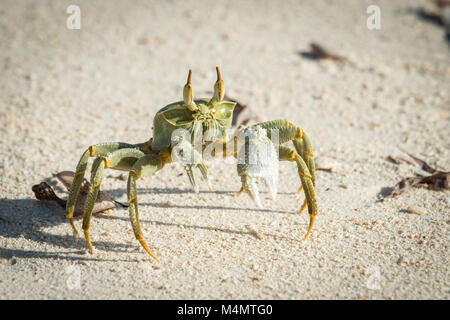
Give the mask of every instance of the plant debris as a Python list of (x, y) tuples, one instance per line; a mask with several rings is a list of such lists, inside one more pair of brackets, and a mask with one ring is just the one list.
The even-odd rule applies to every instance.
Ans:
[(347, 61), (349, 60), (345, 57), (338, 55), (323, 47), (323, 46), (313, 42), (311, 43), (310, 44), (310, 51), (301, 52), (299, 53), (302, 57), (314, 60), (327, 59), (343, 62), (341, 61)]
[(121, 173), (122, 174), (116, 175), (110, 175), (107, 177), (122, 181), (127, 181), (128, 177), (127, 179), (127, 176)]
[(63, 209), (66, 205), (66, 201), (58, 197), (55, 193), (51, 186), (49, 185), (45, 182), (41, 182), (40, 184), (32, 186), (32, 190), (35, 194), (35, 197), (39, 200), (43, 200), (54, 201), (58, 203)]
[(411, 161), (403, 158), (397, 157), (387, 156), (386, 159), (387, 161), (397, 165), (399, 165), (403, 162), (410, 164), (415, 164)]
[[(39, 184), (32, 186), (32, 190), (35, 194), (35, 197), (39, 200), (54, 201), (64, 209), (66, 205), (66, 200), (64, 200), (55, 193), (55, 190), (61, 193), (65, 196), (67, 196), (74, 177), (74, 172), (70, 171), (64, 171), (53, 175), (52, 178), (47, 179)], [(97, 199), (94, 205), (92, 213), (104, 212), (117, 206), (114, 204), (118, 202), (111, 199), (107, 194), (102, 191), (99, 191)], [(83, 215), (84, 205), (89, 191), (90, 183), (84, 178), (79, 192), (73, 215), (76, 217)]]
[(415, 207), (408, 207), (406, 210), (407, 213), (419, 215), (423, 215), (425, 213), (423, 209)]
[(450, 0), (436, 0), (432, 2), (434, 2), (435, 6), (433, 9), (421, 8), (416, 9), (415, 13), (418, 18), (427, 22), (432, 23), (440, 27), (444, 27), (446, 35), (447, 41), (450, 41)]
[(424, 176), (416, 173), (414, 177), (409, 177), (401, 180), (389, 193), (384, 196), (386, 198), (392, 198), (397, 196), (401, 194), (407, 190), (411, 187), (422, 185), (427, 185), (428, 189), (437, 191), (449, 189), (450, 179), (450, 172), (442, 171), (436, 169), (427, 164), (426, 162), (408, 153), (408, 154), (416, 163), (420, 165), (422, 170), (432, 174), (428, 176)]
[(246, 229), (256, 238), (260, 240), (262, 239), (260, 235), (258, 234), (256, 230), (255, 230), (249, 225), (245, 225)]
[(334, 170), (330, 167), (316, 167), (315, 170), (318, 171), (323, 171), (332, 173), (333, 171)]
[(443, 26), (444, 24), (443, 20), (441, 16), (440, 12), (428, 10), (429, 9), (419, 8), (416, 12), (417, 16), (421, 19), (439, 26)]
[(249, 126), (256, 123), (261, 121), (261, 119), (246, 105), (241, 104), (241, 103), (236, 100), (225, 95), (223, 99), (229, 101), (237, 103), (236, 104), (233, 114), (232, 125), (234, 127), (238, 127), (242, 125), (247, 126)]

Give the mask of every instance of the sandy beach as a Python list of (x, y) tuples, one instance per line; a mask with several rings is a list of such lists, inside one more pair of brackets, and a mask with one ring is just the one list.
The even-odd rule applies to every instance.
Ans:
[[(433, 5), (426, 0), (366, 1), (226, 1), (76, 1), (81, 11), (81, 29), (68, 29), (66, 9), (73, 1), (49, 1), (1, 0), (0, 11), (0, 299), (450, 299), (449, 257), (450, 191), (415, 187), (394, 198), (382, 199), (401, 179), (421, 173), (420, 166), (407, 161), (389, 162), (386, 157), (409, 159), (407, 152), (444, 171), (450, 170), (450, 52), (443, 28), (419, 18), (414, 10)], [(261, 210), (245, 195), (235, 197), (242, 183), (233, 164), (223, 161), (208, 162), (213, 191), (201, 184), (200, 197), (194, 193), (180, 163), (169, 164), (156, 174), (137, 181), (141, 225), (146, 241), (162, 262), (151, 259), (134, 238), (126, 207), (93, 216), (90, 233), (96, 253), (90, 254), (83, 238), (75, 239), (60, 207), (54, 203), (35, 200), (31, 187), (57, 172), (73, 169), (88, 146), (105, 141), (144, 142), (152, 136), (152, 121), (157, 110), (181, 98), (188, 70), (193, 69), (192, 82), (195, 97), (211, 97), (217, 65), (221, 68), (227, 95), (250, 107), (262, 120), (287, 119), (306, 131), (313, 142), (317, 167), (331, 169), (317, 171), (316, 189), (319, 214), (309, 239), (303, 241), (309, 221), (307, 214), (297, 215), (305, 195), (297, 195), (299, 180), (295, 163), (280, 162), (278, 197), (272, 201), (264, 188), (261, 193), (263, 205)], [(106, 170), (101, 189), (115, 200), (127, 203), (127, 182), (120, 178), (121, 171)], [(344, 62), (327, 59), (311, 59), (306, 53), (313, 41), (346, 58)], [(367, 6), (374, 4), (381, 9), (381, 29), (367, 29)], [(74, 222), (81, 231), (81, 218)], [(408, 213), (412, 207), (420, 214)]]

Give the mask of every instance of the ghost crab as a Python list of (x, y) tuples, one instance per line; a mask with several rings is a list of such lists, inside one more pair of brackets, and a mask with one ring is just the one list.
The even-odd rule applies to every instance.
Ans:
[[(312, 148), (309, 138), (303, 130), (286, 120), (276, 120), (259, 123), (247, 128), (241, 127), (233, 134), (229, 135), (235, 103), (224, 101), (224, 84), (218, 67), (216, 67), (217, 77), (212, 98), (194, 99), (191, 81), (191, 69), (183, 92), (183, 101), (172, 103), (159, 110), (154, 118), (154, 134), (151, 139), (143, 143), (132, 144), (120, 142), (106, 142), (90, 146), (83, 154), (78, 163), (66, 207), (66, 216), (76, 236), (79, 235), (73, 220), (74, 207), (87, 166), (90, 157), (95, 157), (91, 170), (91, 184), (85, 205), (82, 226), (86, 241), (92, 254), (93, 250), (89, 235), (89, 231), (92, 209), (97, 197), (105, 168), (128, 171), (127, 194), (129, 206), (129, 216), (135, 236), (147, 253), (157, 260), (159, 259), (151, 252), (144, 239), (139, 223), (136, 180), (162, 169), (164, 165), (173, 161), (179, 161), (183, 166), (195, 192), (199, 193), (194, 173), (196, 167), (210, 186), (203, 155), (212, 156), (233, 156), (238, 159), (237, 172), (241, 178), (242, 186), (238, 194), (245, 192), (261, 207), (257, 183), (260, 179), (266, 184), (273, 198), (277, 193), (278, 161), (296, 161), (301, 184), (299, 193), (304, 190), (306, 198), (300, 209), (300, 213), (308, 206), (310, 221), (305, 240), (311, 231), (317, 212), (317, 205), (315, 193), (315, 167)], [(282, 144), (293, 141), (294, 150)]]

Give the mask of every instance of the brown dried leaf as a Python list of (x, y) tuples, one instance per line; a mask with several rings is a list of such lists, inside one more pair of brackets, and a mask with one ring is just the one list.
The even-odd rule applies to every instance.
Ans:
[(388, 161), (394, 164), (398, 165), (402, 162), (398, 160), (400, 159), (397, 159), (391, 156), (387, 156), (386, 159)]
[(237, 127), (241, 126), (239, 125), (249, 126), (261, 121), (261, 119), (246, 105), (241, 104), (241, 103), (236, 100), (225, 95), (223, 100), (225, 100), (237, 103), (234, 109), (232, 122), (232, 126)]
[(440, 171), (430, 166), (424, 161), (408, 153), (408, 154), (417, 164), (421, 165), (422, 170), (433, 174), (429, 176), (424, 176), (416, 174), (416, 176), (403, 179), (384, 197), (389, 198), (395, 197), (399, 195), (407, 190), (411, 187), (422, 185), (427, 185), (428, 189), (435, 190), (442, 190), (449, 189), (450, 181), (450, 172)]
[(441, 13), (435, 10), (430, 10), (422, 8), (416, 10), (417, 17), (423, 20), (434, 24), (439, 26), (443, 26), (444, 24), (441, 14)]
[(398, 157), (388, 156), (387, 155), (386, 160), (394, 164), (399, 165), (403, 162), (409, 163), (410, 164), (414, 164), (414, 163), (406, 159)]
[(438, 172), (438, 170), (433, 168), (430, 166), (424, 161), (408, 153), (407, 153), (417, 164), (421, 165), (421, 169), (429, 173), (433, 173)]
[(450, 6), (450, 0), (434, 0), (435, 5), (440, 8), (444, 8), (448, 6)]
[(422, 183), (427, 184), (429, 189), (436, 190), (440, 190), (449, 189), (450, 181), (450, 172), (444, 172), (440, 171), (430, 176), (424, 177), (422, 179), (420, 183)]
[(55, 193), (51, 186), (49, 185), (45, 182), (41, 182), (40, 184), (32, 186), (32, 191), (35, 193), (35, 197), (39, 200), (43, 200), (54, 201), (58, 203), (62, 208), (65, 208), (66, 202), (66, 201), (58, 197)]
[[(38, 200), (45, 200), (56, 201), (61, 207), (65, 208), (66, 201), (57, 196), (54, 190), (56, 190), (65, 196), (67, 195), (74, 178), (74, 172), (70, 171), (64, 171), (54, 175), (52, 179), (47, 179), (54, 187), (54, 189), (48, 184), (45, 181), (38, 185), (33, 186), (32, 189), (35, 195)], [(115, 208), (115, 203), (107, 194), (102, 191), (99, 191), (98, 196), (93, 208), (93, 214)], [(74, 217), (83, 215), (84, 207), (89, 190), (90, 183), (84, 178), (78, 195), (78, 199), (74, 211)]]
[(110, 175), (107, 177), (112, 178), (117, 180), (126, 181), (127, 181), (127, 176), (123, 174), (118, 174), (120, 175)]

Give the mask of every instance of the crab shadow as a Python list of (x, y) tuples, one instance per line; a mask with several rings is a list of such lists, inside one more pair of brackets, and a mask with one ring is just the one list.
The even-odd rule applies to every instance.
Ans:
[[(190, 188), (156, 188), (158, 187), (152, 188), (138, 187), (138, 193), (157, 194), (194, 194), (194, 191)], [(210, 191), (200, 190), (199, 193), (204, 194), (209, 194), (228, 195), (233, 196), (237, 194), (237, 191), (233, 191), (229, 190), (230, 191), (216, 190)], [(109, 195), (116, 198), (126, 193), (126, 189), (122, 188), (112, 189), (106, 191)], [(295, 195), (295, 192), (277, 192), (277, 194), (282, 195)], [(268, 192), (264, 191), (260, 191), (260, 194), (268, 194)]]
[[(64, 210), (55, 203), (48, 201), (40, 201), (33, 199), (10, 199), (0, 198), (0, 237), (11, 239), (22, 239), (55, 247), (63, 248), (65, 250), (53, 252), (12, 248), (7, 248), (4, 243), (0, 249), (0, 258), (9, 259), (14, 257), (25, 258), (60, 259), (79, 261), (81, 260), (106, 261), (110, 260), (86, 255), (86, 245), (83, 239), (74, 238), (64, 214)], [(141, 219), (141, 223), (149, 223), (163, 226), (188, 228), (195, 230), (208, 230), (225, 233), (255, 237), (252, 232), (244, 230), (236, 230), (211, 226), (205, 226)], [(295, 214), (294, 212), (266, 209), (217, 206), (212, 206), (205, 203), (205, 205), (170, 205), (170, 208), (245, 211), (251, 211), (263, 213)], [(132, 252), (136, 249), (135, 245), (108, 242), (96, 240), (95, 247), (101, 251)], [(173, 194), (192, 193), (191, 189), (165, 188), (141, 188), (139, 192), (157, 194)], [(48, 230), (60, 224), (67, 224), (67, 235), (55, 234)], [(128, 217), (122, 217), (115, 215), (97, 214), (92, 217), (96, 219), (129, 220)], [(143, 206), (151, 206), (157, 208), (168, 208), (167, 203), (155, 202), (153, 203), (139, 203)], [(124, 189), (107, 190), (108, 195), (115, 197), (127, 193)], [(293, 241), (299, 240), (278, 235), (270, 234), (260, 234), (268, 237)], [(235, 191), (212, 191), (212, 193), (234, 195)], [(79, 221), (80, 217), (75, 219)], [(203, 193), (211, 193), (204, 191)]]
[[(69, 227), (67, 235), (60, 235), (45, 231), (50, 228), (67, 222), (63, 211), (59, 206), (52, 202), (29, 199), (0, 199), (0, 237), (12, 239), (23, 239), (24, 240), (66, 249), (72, 249), (72, 251), (59, 251), (53, 252), (21, 249), (15, 248), (7, 248), (4, 243), (0, 249), (0, 258), (9, 259), (13, 257), (24, 258), (35, 258), (52, 259), (108, 261), (94, 256), (86, 255), (85, 240), (74, 238)], [(96, 241), (96, 247), (101, 250), (105, 250), (121, 252), (129, 252), (133, 250), (134, 246), (123, 244), (115, 244), (112, 250), (110, 243), (103, 241)]]
[[(141, 224), (152, 224), (156, 225), (172, 227), (188, 229), (197, 230), (205, 230), (230, 234), (249, 236), (256, 239), (261, 240), (257, 238), (262, 236), (277, 239), (293, 241), (302, 243), (302, 240), (283, 236), (269, 233), (256, 233), (251, 231), (247, 231), (236, 229), (232, 229), (222, 228), (211, 226), (207, 226), (193, 225), (182, 223), (176, 223), (161, 221), (154, 220), (140, 219)], [(104, 216), (105, 219), (117, 220), (128, 221), (128, 218), (113, 216)]]
[[(203, 205), (194, 205), (170, 204), (159, 202), (139, 202), (139, 206), (148, 206), (165, 209), (169, 208), (188, 209), (193, 209), (202, 210), (200, 209), (215, 210), (244, 211), (249, 211), (261, 213), (271, 213), (297, 215), (298, 212), (278, 210), (258, 208), (219, 206), (213, 206), (206, 203)], [(252, 237), (257, 238), (253, 232), (242, 230), (236, 230), (211, 226), (203, 226), (168, 222), (153, 220), (148, 220), (140, 218), (140, 222), (172, 227), (179, 227), (196, 230), (207, 230), (232, 234), (251, 236)], [(164, 188), (140, 188), (138, 192), (140, 193), (159, 194), (184, 194), (193, 193), (192, 189)], [(278, 239), (282, 239), (292, 241), (297, 241), (302, 242), (302, 240), (287, 237), (269, 233), (262, 234), (262, 236)], [(217, 194), (228, 194), (233, 196), (237, 193), (233, 191), (200, 191), (201, 194), (208, 194), (212, 193)], [(127, 191), (124, 189), (116, 189), (107, 191), (111, 195), (123, 195)], [(102, 217), (106, 219), (129, 220), (126, 218), (109, 215), (107, 216)], [(281, 193), (290, 195), (296, 193)]]
[[(205, 203), (205, 205), (194, 205), (170, 204), (158, 202), (138, 202), (139, 206), (150, 206), (158, 208), (167, 208), (192, 209), (226, 210), (235, 211), (249, 211), (267, 213), (273, 213), (294, 215), (297, 213), (290, 211), (277, 210), (260, 208), (221, 206), (215, 206)], [(155, 194), (194, 194), (191, 189), (165, 188), (139, 188), (138, 193)], [(119, 197), (126, 193), (126, 189), (115, 189), (113, 190), (108, 190), (107, 193), (114, 198)], [(237, 192), (231, 191), (200, 191), (200, 194), (226, 194), (234, 197)], [(119, 202), (122, 206), (127, 207), (127, 204)], [(281, 194), (285, 194), (290, 195), (295, 193), (278, 193)], [(260, 194), (267, 194), (267, 192), (260, 192)]]

